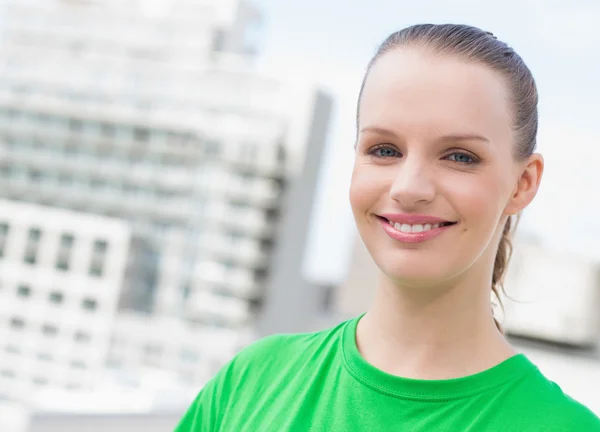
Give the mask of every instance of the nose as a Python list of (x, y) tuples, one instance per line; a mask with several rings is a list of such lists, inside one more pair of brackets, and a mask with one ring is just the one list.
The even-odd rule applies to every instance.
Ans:
[(408, 208), (431, 202), (434, 198), (436, 192), (434, 174), (432, 168), (428, 167), (425, 161), (418, 158), (418, 156), (411, 157), (407, 156), (401, 163), (397, 165), (397, 171), (389, 192), (391, 198), (400, 203), (403, 207)]

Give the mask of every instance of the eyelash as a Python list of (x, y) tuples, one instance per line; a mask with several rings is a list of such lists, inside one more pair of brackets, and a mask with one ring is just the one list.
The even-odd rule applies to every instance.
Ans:
[[(393, 156), (385, 156), (377, 155), (376, 153), (378, 150), (387, 149), (391, 150), (398, 154), (401, 153), (391, 146), (383, 144), (375, 146), (369, 150), (368, 154), (378, 158), (385, 159)], [(456, 151), (445, 157), (460, 155), (468, 157), (472, 161), (468, 162), (462, 162), (454, 161), (457, 163), (464, 165), (473, 165), (479, 162), (479, 159), (472, 155), (466, 152), (460, 151)]]

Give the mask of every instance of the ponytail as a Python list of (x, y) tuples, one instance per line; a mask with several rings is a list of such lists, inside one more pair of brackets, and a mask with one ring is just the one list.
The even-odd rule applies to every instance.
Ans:
[[(506, 272), (513, 250), (513, 235), (519, 220), (519, 216), (509, 216), (505, 224), (499, 244), (494, 264), (492, 279), (492, 291), (500, 308), (503, 308), (501, 294), (506, 295), (503, 284)], [(500, 332), (505, 333), (500, 323), (497, 318), (494, 318), (495, 323)]]

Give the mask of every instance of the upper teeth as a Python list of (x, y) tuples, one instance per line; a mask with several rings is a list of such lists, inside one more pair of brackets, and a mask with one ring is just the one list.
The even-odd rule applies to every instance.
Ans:
[(432, 224), (415, 224), (413, 225), (396, 223), (389, 222), (397, 230), (406, 233), (417, 233), (427, 231), (433, 229), (439, 228), (441, 224), (440, 223)]

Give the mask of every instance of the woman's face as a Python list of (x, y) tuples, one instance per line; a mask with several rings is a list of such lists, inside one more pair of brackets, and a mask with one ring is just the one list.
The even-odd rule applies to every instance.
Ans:
[(485, 66), (413, 49), (397, 49), (384, 55), (376, 61), (367, 78), (360, 104), (356, 155), (350, 190), (350, 200), (357, 227), (364, 242), (380, 269), (392, 279), (406, 286), (432, 286), (459, 276), (479, 261), (485, 261), (490, 273), (506, 216), (520, 212), (534, 197), (540, 178), (531, 174), (528, 162), (516, 162), (513, 157), (514, 142), (508, 88), (500, 75)]

